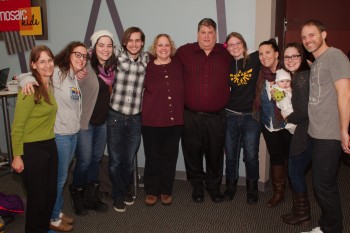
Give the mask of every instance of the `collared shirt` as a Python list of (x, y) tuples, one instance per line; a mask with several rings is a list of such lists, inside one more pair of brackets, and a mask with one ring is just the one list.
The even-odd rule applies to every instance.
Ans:
[(192, 111), (199, 112), (217, 112), (224, 109), (229, 99), (230, 92), (228, 80), (230, 69), (230, 64), (233, 58), (221, 44), (216, 44), (208, 56), (199, 46), (198, 43), (192, 43), (181, 46), (177, 51), (177, 55), (184, 67), (185, 102), (185, 107)]
[(110, 107), (114, 110), (118, 112), (122, 113), (126, 115), (133, 115), (137, 114), (141, 112), (142, 94), (143, 87), (146, 69), (149, 58), (148, 53), (144, 52), (141, 52), (136, 60), (130, 57), (128, 53), (122, 48), (116, 48), (115, 52), (117, 59), (117, 68), (114, 82), (113, 89), (110, 101)]

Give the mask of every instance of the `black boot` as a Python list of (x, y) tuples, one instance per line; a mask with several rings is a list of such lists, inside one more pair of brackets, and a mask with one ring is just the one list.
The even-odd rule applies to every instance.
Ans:
[(247, 178), (246, 182), (247, 196), (247, 203), (251, 205), (256, 204), (257, 204), (259, 198), (258, 189), (258, 180), (248, 180)]
[(293, 201), (293, 209), (292, 207), (293, 216), (289, 218), (285, 218), (284, 217), (283, 222), (290, 225), (297, 225), (308, 226), (311, 220), (310, 207), (310, 206), (307, 193), (294, 193), (293, 199), (294, 197), (295, 201), (294, 203)]
[(238, 180), (236, 179), (237, 180), (232, 180), (226, 179), (226, 189), (223, 194), (224, 196), (224, 200), (229, 201), (233, 200), (235, 194), (237, 190), (237, 184)]
[(71, 198), (71, 204), (75, 214), (77, 215), (84, 216), (88, 214), (88, 210), (84, 207), (83, 199), (84, 193), (84, 189), (82, 189), (74, 188), (73, 185), (69, 185), (69, 187)]
[(87, 185), (86, 188), (84, 195), (84, 207), (90, 210), (95, 210), (99, 212), (104, 212), (108, 209), (108, 205), (107, 204), (102, 202), (99, 195), (99, 184), (98, 182), (94, 182)]

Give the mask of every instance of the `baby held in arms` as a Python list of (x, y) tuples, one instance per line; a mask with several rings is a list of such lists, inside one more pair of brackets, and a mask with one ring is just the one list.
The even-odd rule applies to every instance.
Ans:
[[(279, 69), (276, 73), (276, 78), (275, 83), (272, 88), (274, 91), (274, 99), (276, 100), (276, 104), (277, 106), (281, 111), (282, 116), (285, 117), (287, 116), (293, 112), (293, 107), (291, 101), (292, 94), (291, 83), (291, 77), (289, 73), (283, 69)], [(296, 126), (295, 124), (287, 123), (286, 123), (285, 127), (290, 133), (294, 134), (294, 133)]]

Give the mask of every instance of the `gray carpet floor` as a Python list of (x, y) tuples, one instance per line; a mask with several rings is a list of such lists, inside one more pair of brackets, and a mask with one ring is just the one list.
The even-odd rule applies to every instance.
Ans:
[[(138, 188), (138, 195), (133, 206), (128, 206), (126, 212), (122, 213), (117, 213), (113, 208), (113, 203), (112, 199), (107, 197), (103, 199), (109, 206), (109, 210), (105, 213), (97, 213), (91, 210), (86, 217), (75, 216), (71, 208), (70, 199), (67, 186), (65, 189), (64, 213), (75, 218), (74, 230), (72, 232), (78, 233), (87, 232), (132, 232), (136, 233), (140, 232), (153, 233), (173, 232), (179, 233), (194, 232), (217, 232), (224, 233), (228, 232), (251, 233), (294, 233), (309, 230), (317, 226), (317, 222), (320, 215), (320, 210), (313, 196), (311, 181), (311, 175), (309, 171), (307, 178), (309, 185), (310, 198), (312, 211), (312, 223), (307, 227), (286, 225), (281, 220), (280, 216), (291, 210), (292, 194), (290, 188), (287, 188), (285, 201), (277, 207), (273, 208), (266, 207), (266, 203), (272, 194), (272, 190), (259, 193), (260, 197), (258, 204), (253, 206), (246, 204), (246, 196), (245, 186), (239, 186), (237, 193), (233, 201), (220, 203), (212, 203), (209, 196), (206, 192), (205, 202), (200, 204), (194, 203), (191, 199), (191, 188), (189, 182), (182, 180), (175, 180), (173, 195), (174, 201), (171, 206), (164, 206), (159, 203), (151, 207), (146, 206), (144, 202), (145, 195), (143, 188)], [(344, 233), (350, 232), (350, 167), (341, 165), (339, 173), (339, 184), (343, 206), (344, 224)], [(22, 186), (20, 177), (15, 174), (10, 174), (0, 177), (0, 191), (9, 194), (18, 194), (25, 200), (25, 192)], [(15, 221), (7, 225), (6, 229), (6, 233), (20, 233), (24, 232), (25, 215), (18, 215)], [(68, 180), (71, 181), (71, 174)]]

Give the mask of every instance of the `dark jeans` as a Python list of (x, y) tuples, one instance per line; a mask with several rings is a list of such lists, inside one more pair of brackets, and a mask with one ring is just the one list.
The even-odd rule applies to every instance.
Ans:
[(34, 142), (24, 144), (24, 154), (22, 158), (24, 165), (24, 169), (21, 175), (27, 192), (26, 220), (25, 229), (25, 233), (44, 233), (48, 232), (52, 211), (54, 207), (56, 199), (57, 189), (58, 158), (57, 146), (54, 139)]
[(127, 193), (132, 180), (134, 168), (134, 159), (140, 146), (141, 138), (141, 114), (133, 115), (127, 115), (111, 110), (110, 109), (107, 119), (107, 145), (109, 157), (109, 164), (110, 176), (112, 184), (112, 196), (115, 201), (122, 200)]
[(74, 171), (73, 182), (73, 186), (77, 188), (99, 180), (99, 176), (100, 162), (102, 158), (106, 144), (107, 134), (107, 129), (106, 124), (99, 125), (95, 125), (89, 124), (88, 129), (84, 130), (80, 130), (78, 134), (78, 138), (76, 150), (76, 162)]
[(270, 132), (263, 124), (262, 129), (262, 131), (270, 157), (270, 162), (271, 166), (276, 165), (285, 165), (287, 162), (289, 154), (290, 142), (292, 137), (292, 133), (291, 135), (288, 130), (284, 129), (277, 131)]
[(311, 138), (312, 154), (312, 173), (313, 185), (318, 202), (322, 212), (319, 222), (321, 229), (324, 233), (338, 233), (342, 232), (343, 226), (342, 220), (343, 221), (341, 204), (339, 191), (337, 181), (337, 176), (339, 163), (339, 159), (342, 153), (341, 142), (337, 140), (328, 140)]
[(259, 180), (259, 145), (261, 129), (261, 124), (253, 118), (251, 113), (236, 114), (229, 111), (227, 111), (226, 128), (225, 146), (226, 162), (226, 178), (230, 180), (235, 180), (239, 178), (239, 160), (242, 147), (243, 149), (243, 161), (245, 162), (246, 172), (246, 178), (249, 180)]
[(311, 142), (308, 142), (308, 147), (305, 151), (298, 155), (290, 155), (288, 165), (288, 172), (289, 176), (292, 186), (294, 192), (299, 193), (307, 193), (307, 186), (305, 178), (305, 173), (307, 168), (310, 164), (312, 159)]
[[(182, 135), (182, 146), (187, 174), (187, 178), (191, 183), (192, 186), (197, 187), (203, 186), (204, 181), (206, 185), (206, 189), (210, 192), (215, 192), (219, 191), (222, 180), (223, 172), (224, 139), (225, 135), (225, 124), (226, 116), (225, 111), (210, 114), (206, 113), (198, 113), (190, 111), (186, 109), (184, 115), (184, 129)], [(203, 155), (206, 160), (206, 167), (205, 172), (203, 169)]]
[(182, 126), (156, 127), (142, 126), (142, 133), (145, 156), (144, 179), (144, 186), (146, 194), (157, 195), (163, 194), (170, 195), (172, 194), (173, 185), (175, 177), (177, 160), (179, 149), (179, 144), (182, 128)]

